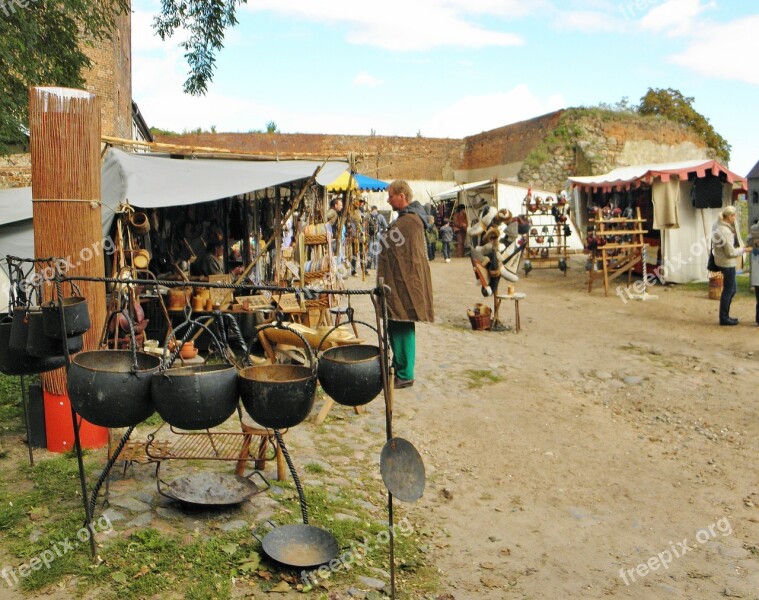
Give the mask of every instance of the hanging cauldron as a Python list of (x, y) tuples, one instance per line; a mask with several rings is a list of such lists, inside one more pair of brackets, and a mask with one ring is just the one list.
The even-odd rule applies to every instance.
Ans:
[(289, 428), (302, 422), (309, 414), (314, 404), (317, 379), (315, 365), (310, 366), (275, 364), (248, 367), (240, 371), (238, 380), (240, 395), (245, 409), (255, 421), (266, 428), (279, 429)]
[[(72, 296), (61, 299), (65, 323), (65, 333), (66, 337), (72, 337), (80, 335), (87, 332), (90, 328), (91, 324), (85, 297)], [(45, 334), (56, 339), (61, 339), (62, 335), (61, 320), (60, 309), (57, 302), (52, 301), (42, 306), (44, 330)]]
[(12, 376), (34, 374), (54, 370), (65, 365), (65, 357), (61, 356), (49, 357), (41, 357), (31, 356), (24, 351), (10, 349), (9, 344), (12, 326), (12, 319), (9, 317), (0, 322), (0, 370), (3, 374)]
[(97, 350), (82, 352), (73, 358), (68, 373), (68, 392), (71, 403), (77, 413), (91, 423), (104, 427), (128, 427), (139, 424), (154, 412), (154, 406), (151, 400), (151, 384), (152, 376), (160, 366), (160, 358), (146, 353), (126, 350)]
[(239, 398), (237, 369), (233, 365), (220, 364), (218, 365), (199, 365), (171, 369), (165, 372), (153, 373), (151, 384), (152, 399), (157, 411), (166, 422), (175, 427), (188, 430), (208, 429), (224, 422), (234, 413)]
[[(44, 333), (43, 318), (42, 312), (38, 310), (31, 310), (29, 314), (26, 350), (28, 355), (40, 357), (57, 357), (64, 356), (64, 352), (63, 339), (49, 337)], [(69, 354), (74, 354), (82, 350), (83, 346), (83, 339), (81, 335), (68, 338), (65, 341)]]
[(327, 349), (321, 354), (317, 370), (319, 382), (326, 393), (334, 400), (340, 404), (351, 406), (357, 406), (366, 404), (375, 398), (383, 389), (379, 348), (376, 345), (354, 345), (338, 346)]

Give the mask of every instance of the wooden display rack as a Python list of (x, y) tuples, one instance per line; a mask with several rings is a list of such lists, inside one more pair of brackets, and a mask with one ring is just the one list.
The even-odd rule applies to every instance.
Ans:
[[(535, 211), (529, 209), (533, 202), (529, 196), (523, 201), (522, 212), (530, 219), (529, 232), (524, 234), (525, 246), (523, 254), (523, 260), (529, 260), (534, 268), (545, 268), (558, 267), (561, 260), (567, 265), (568, 251), (567, 239), (564, 233), (564, 223), (558, 221), (552, 210), (555, 206), (557, 215), (566, 215), (568, 220), (567, 205), (559, 205), (554, 198), (546, 203), (545, 198)], [(565, 277), (568, 269), (563, 269)], [(529, 276), (529, 271), (525, 271), (525, 276)]]
[[(628, 274), (628, 287), (631, 283), (632, 269), (642, 263), (645, 248), (644, 235), (649, 232), (642, 227), (646, 220), (641, 218), (640, 209), (636, 208), (636, 218), (631, 219), (620, 217), (605, 218), (599, 213), (598, 217), (589, 221), (594, 227), (594, 234), (597, 238), (606, 240), (604, 244), (589, 252), (590, 269), (588, 271), (588, 293), (592, 291), (594, 281), (603, 278), (605, 296), (609, 294), (609, 283), (624, 273)], [(629, 237), (629, 241), (621, 241), (617, 238)], [(600, 270), (597, 269), (600, 261)]]

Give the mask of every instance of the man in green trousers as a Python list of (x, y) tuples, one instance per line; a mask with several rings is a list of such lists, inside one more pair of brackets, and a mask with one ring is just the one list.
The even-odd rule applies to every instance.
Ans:
[(415, 344), (415, 322), (434, 322), (434, 315), (431, 276), (427, 258), (425, 230), (428, 226), (427, 214), (423, 206), (417, 201), (413, 201), (412, 190), (406, 181), (396, 180), (388, 186), (388, 200), (393, 209), (398, 212), (398, 217), (391, 225), (383, 239), (379, 257), (377, 275), (390, 289), (387, 296), (388, 318), (388, 330), (393, 356), (393, 365), (395, 370), (394, 387), (398, 389), (412, 386), (414, 382)]

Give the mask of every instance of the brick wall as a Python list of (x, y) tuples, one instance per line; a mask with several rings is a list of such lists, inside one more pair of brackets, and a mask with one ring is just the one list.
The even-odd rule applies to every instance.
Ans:
[(291, 155), (345, 158), (352, 153), (358, 158), (358, 172), (385, 180), (400, 178), (419, 180), (454, 180), (453, 173), (464, 158), (464, 142), (458, 139), (390, 136), (355, 136), (320, 134), (238, 133), (189, 133), (178, 135), (155, 135), (156, 142), (196, 147), (210, 147), (250, 153), (270, 155), (277, 152)]
[(111, 39), (96, 43), (93, 47), (87, 47), (83, 50), (93, 64), (91, 68), (84, 71), (85, 89), (99, 96), (101, 100), (101, 124), (102, 134), (131, 140), (132, 134), (131, 102), (132, 98), (131, 75), (131, 19), (129, 14), (117, 17), (115, 30)]

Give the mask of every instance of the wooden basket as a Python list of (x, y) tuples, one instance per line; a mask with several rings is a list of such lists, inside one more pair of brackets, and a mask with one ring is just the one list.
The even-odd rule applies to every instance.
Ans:
[(330, 294), (323, 294), (317, 299), (305, 300), (305, 305), (306, 309), (323, 309), (330, 308)]
[(491, 316), (492, 312), (490, 308), (479, 303), (475, 308), (479, 308), (479, 313), (477, 314), (471, 309), (467, 309), (467, 315), (470, 321), (473, 330), (486, 330), (490, 329), (492, 325)]
[(308, 284), (315, 281), (327, 280), (330, 275), (330, 270), (325, 270), (323, 271), (316, 271), (308, 272), (304, 273), (304, 282)]
[(721, 296), (723, 288), (723, 274), (720, 272), (708, 272), (708, 298), (714, 300), (719, 300)]

